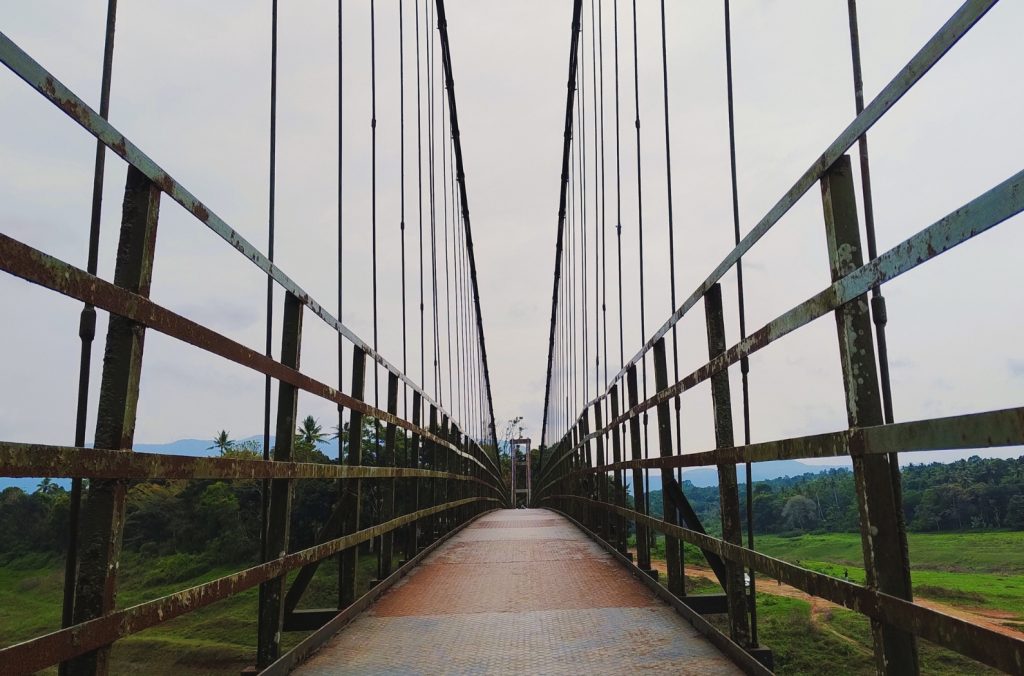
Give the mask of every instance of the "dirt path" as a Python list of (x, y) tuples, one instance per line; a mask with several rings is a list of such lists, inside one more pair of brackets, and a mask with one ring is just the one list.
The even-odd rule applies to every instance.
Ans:
[[(1010, 637), (1020, 639), (1024, 630), (1024, 622), (1014, 620), (1015, 615), (1009, 612), (982, 608), (964, 608), (918, 597), (915, 603), (944, 614), (956, 617)], [(796, 588), (786, 584), (780, 584), (772, 578), (758, 577), (756, 588), (758, 592), (802, 600), (810, 604), (812, 621), (815, 625), (859, 646), (856, 641), (826, 626), (829, 611), (840, 606), (821, 598), (812, 596)], [(690, 565), (686, 565), (686, 575), (705, 578), (717, 582), (717, 578), (711, 569)], [(663, 576), (667, 574), (666, 561), (654, 559), (651, 566)]]

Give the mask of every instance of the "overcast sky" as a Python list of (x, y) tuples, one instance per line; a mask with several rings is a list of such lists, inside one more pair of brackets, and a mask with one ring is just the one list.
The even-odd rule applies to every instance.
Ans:
[[(571, 3), (540, 0), (497, 2), (450, 0), (448, 18), (477, 263), (497, 419), (525, 416), (526, 432), (539, 442), (554, 256)], [(251, 242), (266, 249), (269, 103), (270, 1), (141, 0), (119, 6), (110, 121)], [(1021, 133), (1024, 5), (1005, 1), (993, 9), (870, 133), (879, 251), (887, 249), (1022, 169), (1024, 137)], [(1019, 216), (886, 286), (896, 418), (906, 421), (1024, 404), (1023, 221)], [(740, 220), (746, 233), (854, 116), (845, 0), (735, 1), (732, 6)], [(335, 2), (280, 3), (277, 263), (333, 312), (336, 306), (337, 62)], [(668, 45), (678, 295), (684, 299), (732, 247), (722, 4), (672, 1), (668, 4)], [(0, 80), (0, 231), (85, 268), (94, 141), (73, 122), (4, 68)], [(0, 439), (68, 444), (73, 440), (80, 303), (0, 274), (3, 357), (0, 362)], [(164, 336), (148, 332), (136, 440), (144, 443), (212, 435), (223, 427), (239, 438), (261, 432), (263, 377)], [(166, 197), (162, 202), (152, 298), (170, 308), (262, 351), (265, 278), (254, 266)], [(846, 427), (834, 321), (824, 317), (751, 358), (751, 407), (754, 441), (836, 430)], [(369, 11), (365, 1), (345, 3), (344, 127), (346, 324), (369, 341)], [(746, 258), (748, 327), (754, 330), (829, 284), (819, 190), (814, 187)], [(378, 172), (383, 355), (400, 365), (399, 206), (398, 1), (377, 1)], [(0, 29), (94, 107), (98, 102), (105, 4), (102, 0), (0, 2)], [(670, 313), (659, 4), (640, 0), (638, 7), (648, 334)], [(956, 1), (861, 1), (865, 96), (870, 100), (959, 6)], [(620, 3), (623, 257), (627, 359), (639, 346), (631, 18), (626, 0)], [(413, 5), (406, 0), (407, 243), (417, 247)], [(108, 160), (99, 275), (111, 279), (126, 165), (117, 157)], [(322, 322), (307, 317), (302, 370), (330, 384), (338, 378), (333, 334)], [(705, 384), (683, 396), (684, 450), (712, 449), (710, 390)], [(707, 359), (703, 311), (699, 307), (680, 324), (680, 373), (687, 373)], [(613, 163), (612, 0), (604, 0), (606, 162)], [(299, 409), (333, 425), (334, 406), (303, 393)], [(738, 339), (733, 275), (724, 280), (729, 343)], [(410, 373), (419, 382), (418, 322), (410, 303)], [(94, 415), (102, 358), (102, 312), (89, 411)], [(612, 374), (620, 367), (612, 301), (608, 308)], [(585, 0), (584, 49), (590, 78), (590, 0)], [(606, 223), (611, 267), (615, 218), (610, 207)], [(903, 458), (918, 461), (950, 456), (927, 452)]]

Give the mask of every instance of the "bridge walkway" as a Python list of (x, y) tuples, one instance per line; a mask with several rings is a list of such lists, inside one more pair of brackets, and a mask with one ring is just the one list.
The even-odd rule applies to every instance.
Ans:
[(741, 671), (672, 609), (626, 571), (611, 556), (560, 515), (543, 509), (491, 511), (454, 536), (294, 672), (306, 676), (353, 673), (396, 674), (582, 674), (619, 674), (639, 670), (681, 674), (735, 674)]

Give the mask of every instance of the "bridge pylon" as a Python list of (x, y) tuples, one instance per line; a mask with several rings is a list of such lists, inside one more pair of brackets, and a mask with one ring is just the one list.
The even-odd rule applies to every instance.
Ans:
[(531, 453), (532, 440), (528, 438), (517, 438), (510, 441), (511, 476), (510, 487), (510, 496), (513, 507), (532, 506)]

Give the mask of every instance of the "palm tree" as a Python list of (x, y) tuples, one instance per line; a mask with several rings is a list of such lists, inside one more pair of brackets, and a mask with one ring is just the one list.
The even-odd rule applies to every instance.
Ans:
[(43, 478), (41, 482), (38, 484), (37, 491), (44, 495), (50, 495), (56, 493), (62, 489), (57, 483), (52, 482), (50, 478)]
[(222, 430), (213, 438), (213, 445), (206, 450), (218, 449), (222, 455), (223, 454), (234, 446), (235, 442), (229, 438), (229, 434), (226, 430)]
[(322, 427), (313, 416), (309, 415), (303, 419), (296, 435), (296, 440), (304, 442), (314, 449), (318, 444), (324, 442), (328, 435), (323, 432)]

